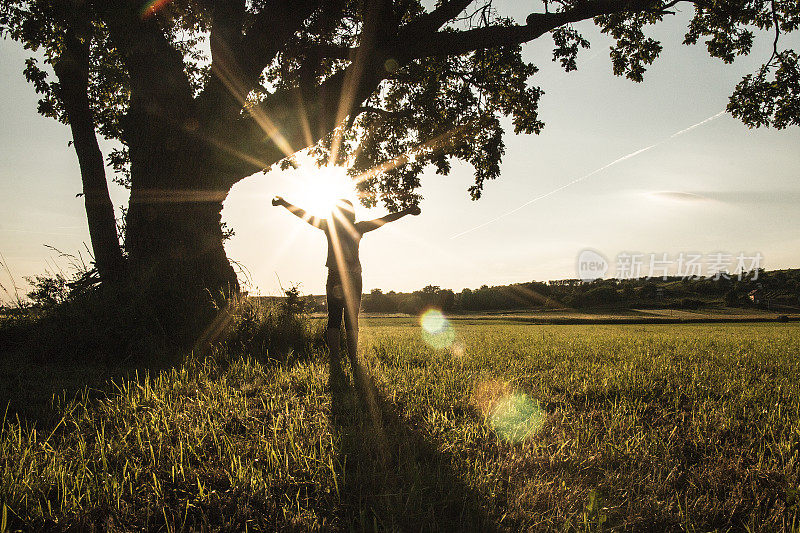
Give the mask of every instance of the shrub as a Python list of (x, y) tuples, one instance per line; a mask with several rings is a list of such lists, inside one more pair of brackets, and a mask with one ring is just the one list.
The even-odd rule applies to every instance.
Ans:
[(311, 319), (293, 287), (287, 294), (287, 299), (279, 303), (264, 303), (254, 298), (243, 297), (232, 301), (227, 312), (229, 323), (222, 346), (231, 354), (249, 354), (255, 357), (265, 356), (275, 360), (285, 360), (295, 357), (306, 357), (315, 349), (324, 345), (324, 321)]
[(735, 289), (731, 289), (725, 294), (724, 301), (725, 305), (729, 307), (734, 307), (739, 305), (739, 298), (738, 294)]
[(696, 299), (688, 298), (682, 298), (679, 303), (679, 308), (692, 310), (701, 308), (705, 305), (704, 302)]

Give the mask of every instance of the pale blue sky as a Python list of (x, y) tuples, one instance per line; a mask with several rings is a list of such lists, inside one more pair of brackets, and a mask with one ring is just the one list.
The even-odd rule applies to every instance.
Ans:
[[(541, 136), (506, 136), (507, 150), (499, 181), (487, 183), (482, 201), (471, 202), (466, 191), (472, 180), (470, 168), (456, 164), (448, 178), (427, 171), (423, 178), (423, 215), (403, 219), (363, 238), (364, 289), (413, 290), (430, 283), (456, 289), (481, 285), (575, 277), (575, 259), (583, 248), (594, 248), (612, 259), (621, 251), (668, 253), (761, 252), (767, 269), (800, 267), (800, 209), (800, 130), (750, 130), (727, 114), (675, 138), (669, 137), (722, 111), (734, 84), (769, 56), (769, 39), (758, 41), (753, 53), (730, 66), (709, 58), (703, 47), (680, 46), (687, 18), (682, 13), (656, 30), (663, 39), (664, 52), (640, 85), (611, 75), (607, 38), (598, 36), (592, 25), (581, 24), (593, 46), (579, 56), (579, 71), (566, 74), (550, 60), (552, 41), (546, 37), (525, 46), (525, 54), (542, 69), (532, 80), (544, 89), (540, 116), (548, 123)], [(36, 96), (21, 74), (26, 53), (16, 43), (0, 41), (0, 148), (0, 251), (17, 279), (48, 269), (56, 254), (44, 247), (45, 243), (71, 254), (83, 249), (88, 240), (75, 156), (68, 145), (69, 128), (35, 114)], [(255, 289), (266, 295), (278, 293), (278, 284), (301, 283), (303, 292), (324, 292), (325, 239), (321, 233), (268, 203), (272, 195), (298, 196), (290, 177), (275, 171), (253, 176), (237, 184), (226, 202), (223, 216), (237, 234), (226, 246), (229, 256), (249, 269)], [(453, 236), (501, 216), (523, 204), (640, 149), (661, 142), (656, 146), (460, 237)], [(125, 204), (127, 192), (115, 187), (112, 193), (115, 205)], [(382, 213), (356, 208), (359, 217), (371, 217)], [(0, 283), (9, 284), (6, 275), (0, 272)], [(513, 13), (520, 21), (526, 13)]]

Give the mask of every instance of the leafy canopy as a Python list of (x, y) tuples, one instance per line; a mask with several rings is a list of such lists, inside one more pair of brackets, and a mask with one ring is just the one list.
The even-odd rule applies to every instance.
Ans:
[(784, 35), (798, 30), (800, 3), (796, 0), (551, 0), (530, 3), (532, 12), (523, 23), (504, 16), (501, 5), (489, 0), (440, 0), (428, 8), (419, 0), (181, 0), (148, 2), (113, 0), (10, 0), (0, 6), (0, 31), (41, 55), (26, 62), (25, 75), (41, 96), (38, 112), (65, 122), (67, 118), (59, 97), (59, 80), (49, 73), (64, 54), (65, 35), (75, 36), (87, 46), (89, 57), (89, 97), (98, 134), (121, 142), (123, 148), (108, 155), (122, 182), (137, 188), (137, 164), (130, 151), (147, 152), (146, 136), (171, 144), (190, 137), (203, 149), (199, 156), (222, 188), (276, 163), (292, 164), (291, 154), (310, 147), (320, 161), (346, 163), (359, 182), (365, 204), (383, 203), (392, 210), (418, 202), (419, 175), (426, 166), (433, 165), (439, 174), (448, 174), (454, 157), (473, 166), (475, 180), (468, 193), (477, 200), (486, 181), (498, 177), (504, 151), (502, 117), (510, 117), (515, 133), (537, 133), (544, 127), (537, 113), (542, 90), (531, 83), (538, 68), (522, 59), (522, 45), (549, 32), (554, 42), (553, 58), (568, 72), (577, 68), (576, 55), (590, 44), (573, 25), (589, 18), (616, 41), (610, 52), (613, 72), (638, 82), (661, 51), (661, 44), (646, 33), (648, 27), (663, 21), (679, 4), (688, 4), (695, 10), (683, 43), (705, 45), (710, 55), (729, 63), (751, 51), (756, 32), (772, 32), (774, 53), (757, 72), (745, 77), (735, 88), (727, 110), (750, 127), (798, 125), (800, 118), (800, 78), (797, 53), (780, 45)]

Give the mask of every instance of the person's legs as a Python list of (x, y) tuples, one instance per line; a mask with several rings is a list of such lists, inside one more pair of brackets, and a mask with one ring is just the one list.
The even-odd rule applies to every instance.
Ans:
[(377, 390), (374, 382), (367, 368), (361, 364), (358, 354), (358, 316), (360, 308), (362, 287), (361, 272), (349, 273), (345, 301), (344, 317), (348, 355), (351, 365), (356, 390), (366, 408), (374, 432), (373, 437), (374, 450), (381, 462), (385, 464), (388, 460), (388, 446), (383, 427), (382, 418), (377, 399)]
[(346, 337), (346, 341), (348, 356), (351, 362), (357, 361), (358, 349), (358, 336), (359, 332), (358, 325), (358, 318), (357, 315), (349, 319), (345, 318)]
[(345, 289), (345, 298), (344, 319), (346, 334), (346, 345), (355, 383), (370, 408), (370, 414), (375, 421), (377, 412), (375, 405), (373, 387), (368, 375), (362, 366), (358, 354), (358, 337), (359, 333), (358, 318), (361, 300), (362, 282), (360, 272), (349, 272), (347, 278), (348, 285)]
[(344, 303), (342, 298), (338, 297), (337, 292), (337, 277), (329, 272), (328, 281), (326, 285), (326, 297), (328, 309), (328, 319), (326, 333), (326, 342), (329, 348), (330, 370), (329, 378), (332, 385), (335, 380), (339, 380), (344, 378), (344, 374), (341, 366), (340, 345), (342, 316), (344, 311)]
[(329, 349), (331, 366), (332, 365), (340, 366), (340, 345), (341, 329), (328, 327), (326, 330), (326, 343)]
[(353, 272), (349, 274), (348, 284), (350, 289), (345, 291), (345, 298), (344, 319), (346, 331), (348, 355), (352, 363), (357, 360), (358, 348), (358, 336), (359, 330), (358, 317), (360, 309), (362, 286), (361, 272)]

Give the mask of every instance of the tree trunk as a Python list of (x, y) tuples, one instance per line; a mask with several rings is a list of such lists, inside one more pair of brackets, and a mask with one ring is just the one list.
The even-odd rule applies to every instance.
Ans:
[(116, 221), (107, 183), (103, 158), (97, 139), (88, 96), (88, 70), (89, 52), (88, 43), (82, 43), (71, 34), (67, 34), (65, 41), (65, 50), (59, 60), (54, 63), (54, 68), (60, 84), (59, 97), (67, 116), (72, 133), (74, 147), (79, 161), (88, 226), (97, 271), (104, 280), (115, 278), (123, 268), (124, 263), (116, 227)]
[[(76, 152), (78, 156), (81, 173), (85, 206), (91, 243), (94, 254), (96, 268), (102, 279), (107, 280), (114, 278), (121, 272), (124, 263), (118, 236), (114, 211), (108, 189), (102, 155), (92, 128), (92, 135), (84, 139), (84, 133), (89, 131), (90, 126), (78, 126), (71, 120), (71, 125)], [(79, 129), (85, 130), (83, 132), (75, 131)]]
[(222, 202), (226, 194), (207, 190), (158, 190), (133, 188), (131, 194), (126, 227), (126, 245), (133, 284), (149, 297), (149, 305), (154, 306), (167, 331), (191, 333), (193, 327), (200, 327), (212, 320), (227, 298), (239, 292), (237, 277), (225, 253), (221, 225)]

